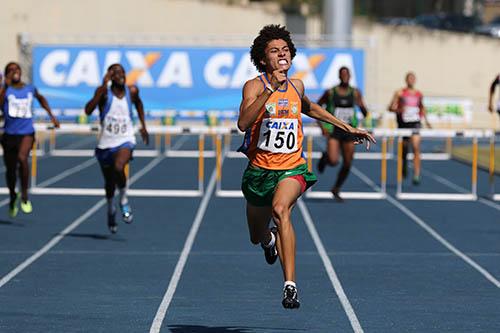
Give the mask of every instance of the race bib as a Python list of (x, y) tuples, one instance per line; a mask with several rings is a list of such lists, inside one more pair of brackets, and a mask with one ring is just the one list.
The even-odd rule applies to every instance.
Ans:
[(420, 120), (420, 109), (419, 107), (409, 106), (405, 106), (402, 116), (403, 122), (409, 123), (410, 122), (419, 122)]
[(13, 95), (8, 95), (8, 112), (10, 117), (15, 118), (32, 118), (32, 101), (33, 97), (32, 93), (28, 93), (27, 98), (17, 98)]
[(259, 149), (275, 153), (280, 153), (287, 154), (295, 152), (298, 150), (298, 119), (285, 119), (287, 118), (277, 119), (268, 118), (263, 120), (260, 130), (258, 145)]
[(336, 107), (335, 106), (334, 112), (334, 116), (340, 120), (345, 123), (351, 123), (352, 119), (354, 116), (354, 108)]
[(105, 117), (104, 124), (104, 130), (106, 135), (111, 136), (123, 136), (128, 134), (132, 129), (132, 125), (130, 121), (127, 117), (118, 117), (109, 115)]

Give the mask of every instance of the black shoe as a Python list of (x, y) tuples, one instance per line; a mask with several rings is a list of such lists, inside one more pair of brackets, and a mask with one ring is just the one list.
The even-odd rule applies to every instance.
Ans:
[(282, 303), (283, 307), (287, 309), (296, 309), (300, 307), (300, 303), (298, 297), (297, 288), (291, 285), (286, 285), (283, 292), (284, 293)]
[(326, 167), (327, 161), (327, 157), (325, 153), (323, 153), (323, 154), (319, 161), (317, 165), (317, 168), (319, 173), (323, 173)]
[(107, 223), (109, 231), (114, 234), (117, 232), (117, 228), (118, 228), (115, 218), (116, 213), (112, 213), (114, 214), (108, 214), (108, 219)]
[(335, 201), (339, 203), (343, 203), (346, 201), (340, 196), (339, 191), (339, 189), (333, 188), (332, 187), (331, 192), (333, 195)]
[(276, 242), (277, 244), (277, 228), (274, 227), (269, 230), (274, 234), (275, 238), (275, 244), (271, 247), (265, 247), (262, 243), (261, 246), (264, 251), (266, 262), (271, 265), (275, 263), (278, 257), (277, 247)]

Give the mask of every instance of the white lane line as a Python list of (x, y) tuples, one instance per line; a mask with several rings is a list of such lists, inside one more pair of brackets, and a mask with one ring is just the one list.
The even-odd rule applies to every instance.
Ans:
[(216, 169), (212, 173), (207, 189), (202, 200), (190, 230), (170, 281), (150, 328), (150, 333), (159, 333), (167, 311), (177, 287), (195, 239), (203, 219), (207, 207), (215, 187), (216, 181)]
[[(0, 280), (0, 288), (1, 288), (12, 279), (55, 246), (67, 235), (92, 215), (106, 203), (106, 199), (101, 199), (86, 212), (75, 220), (69, 225), (54, 237), (44, 246), (20, 264), (11, 271)], [(164, 157), (157, 157), (133, 177), (131, 178), (130, 183), (131, 184), (137, 180), (159, 163)]]
[[(421, 227), (435, 239), (465, 262), (475, 269), (487, 279), (497, 287), (500, 288), (500, 282), (494, 277), (488, 271), (478, 264), (448, 241), (405, 206), (389, 195), (387, 195), (386, 200), (396, 207), (409, 217), (416, 223)], [(368, 177), (356, 168), (352, 167), (353, 174), (357, 176), (374, 189), (377, 190), (378, 186), (373, 183)]]
[[(422, 174), (430, 176), (432, 178), (438, 182), (458, 192), (465, 193), (469, 193), (471, 192), (457, 184), (452, 182), (445, 178), (433, 172), (425, 170), (422, 168), (421, 170)], [(500, 205), (490, 201), (483, 198), (478, 198), (478, 202), (500, 211)]]
[(351, 304), (345, 293), (340, 281), (335, 271), (317, 231), (314, 224), (307, 207), (301, 199), (298, 202), (298, 206), (302, 214), (307, 227), (312, 237), (318, 252), (322, 260), (331, 282), (349, 320), (352, 328), (354, 332), (359, 333), (363, 332), (362, 328)]
[(8, 204), (10, 200), (11, 199), (7, 198), (1, 201), (0, 202), (0, 208)]
[(96, 160), (95, 158), (91, 158), (84, 162), (64, 171), (64, 172), (61, 173), (44, 181), (39, 184), (37, 184), (37, 187), (45, 187), (53, 184), (65, 178), (86, 168), (94, 164)]

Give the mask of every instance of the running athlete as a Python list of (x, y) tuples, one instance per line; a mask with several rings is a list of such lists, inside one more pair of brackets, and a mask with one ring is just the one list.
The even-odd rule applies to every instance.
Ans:
[(142, 126), (140, 130), (143, 141), (148, 145), (149, 137), (144, 118), (143, 104), (136, 86), (126, 86), (126, 76), (124, 68), (119, 64), (112, 64), (103, 78), (103, 84), (97, 88), (93, 97), (85, 106), (85, 112), (88, 116), (98, 106), (101, 125), (101, 132), (95, 152), (96, 157), (99, 162), (104, 178), (107, 203), (107, 224), (111, 233), (117, 233), (117, 224), (115, 218), (116, 212), (114, 202), (114, 197), (116, 186), (119, 192), (119, 204), (123, 221), (127, 223), (132, 223), (133, 217), (132, 211), (127, 198), (127, 180), (124, 169), (127, 164), (132, 158), (132, 153), (136, 143), (132, 118), (132, 104), (135, 106)]
[[(18, 212), (19, 199), (22, 212), (27, 214), (31, 213), (33, 209), (32, 204), (28, 197), (29, 169), (28, 157), (35, 141), (35, 131), (33, 121), (33, 98), (35, 98), (46, 111), (55, 127), (59, 127), (59, 123), (52, 113), (48, 103), (44, 96), (43, 97), (33, 85), (24, 83), (21, 79), (22, 72), (19, 63), (11, 62), (6, 65), (4, 72), (4, 85), (0, 87), (0, 105), (3, 112), (4, 122), (3, 135), (1, 141), (4, 153), (3, 157), (6, 168), (6, 180), (10, 195), (9, 210), (9, 214), (12, 218), (16, 216)], [(19, 169), (19, 174), (21, 186), (21, 195), (16, 193), (17, 173)]]
[[(492, 83), (491, 83), (489, 91), (489, 100), (488, 109), (490, 113), (493, 113), (494, 109), (493, 102), (493, 98), (496, 86), (499, 84), (500, 84), (500, 75), (497, 75)], [(500, 116), (500, 99), (497, 103), (496, 107), (496, 111), (499, 116)]]
[[(421, 119), (424, 118), (427, 127), (431, 128), (426, 116), (425, 108), (423, 104), (423, 96), (421, 92), (415, 89), (416, 75), (412, 72), (408, 72), (405, 77), (406, 87), (396, 91), (389, 106), (389, 111), (396, 112), (398, 128), (402, 128), (421, 129)], [(421, 139), (418, 131), (412, 134), (411, 137), (403, 137), (403, 177), (407, 176), (407, 155), (409, 142), (411, 141), (412, 148), (414, 156), (414, 173), (412, 181), (414, 185), (420, 184), (421, 178), (421, 174), (420, 143)]]
[[(340, 203), (344, 201), (339, 194), (341, 186), (345, 181), (349, 173), (353, 160), (355, 148), (355, 144), (353, 136), (341, 128), (333, 126), (329, 123), (323, 122), (319, 122), (323, 134), (327, 139), (327, 151), (324, 152), (318, 164), (318, 171), (323, 174), (326, 165), (337, 166), (339, 159), (339, 150), (342, 154), (342, 165), (338, 173), (336, 181), (331, 190), (335, 200)], [(345, 123), (353, 127), (357, 126), (358, 122), (355, 109), (356, 104), (366, 118), (367, 110), (360, 91), (349, 84), (350, 78), (350, 70), (346, 67), (340, 67), (339, 74), (340, 84), (330, 89), (325, 91), (318, 101), (318, 105), (326, 105), (326, 110)]]
[[(238, 128), (246, 133), (240, 150), (247, 155), (249, 162), (242, 179), (242, 189), (247, 203), (246, 210), (250, 239), (253, 244), (261, 244), (267, 262), (272, 265), (279, 256), (285, 279), (282, 304), (286, 308), (298, 308), (300, 304), (297, 292), (295, 273), (295, 235), (291, 220), (291, 211), (300, 195), (316, 182), (316, 176), (308, 170), (302, 151), (303, 138), (301, 112), (316, 119), (331, 123), (351, 133), (360, 141), (374, 141), (373, 137), (365, 131), (356, 129), (342, 122), (316, 104), (311, 102), (304, 93), (304, 84), (300, 79), (288, 79), (287, 74), (296, 53), (296, 49), (287, 30), (280, 25), (269, 25), (264, 27), (254, 41), (250, 53), (252, 62), (262, 74), (246, 82), (243, 88), (243, 94), (238, 121)], [(272, 218), (276, 227), (269, 228)]]

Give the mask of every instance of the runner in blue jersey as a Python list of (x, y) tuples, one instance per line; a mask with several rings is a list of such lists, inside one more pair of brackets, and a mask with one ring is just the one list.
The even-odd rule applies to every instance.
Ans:
[[(33, 85), (24, 83), (21, 78), (22, 73), (20, 65), (14, 62), (11, 62), (6, 65), (4, 72), (4, 83), (0, 88), (0, 106), (2, 110), (4, 120), (3, 135), (1, 141), (4, 153), (3, 157), (6, 169), (6, 180), (10, 195), (9, 210), (9, 215), (14, 218), (18, 212), (19, 199), (21, 210), (25, 213), (31, 213), (33, 209), (31, 202), (28, 198), (29, 166), (28, 159), (30, 151), (35, 141), (35, 131), (33, 121), (33, 99), (35, 98), (46, 111), (55, 127), (59, 127), (59, 122), (53, 115), (46, 99), (38, 91)], [(18, 169), (21, 186), (20, 196), (16, 193), (17, 173)]]
[(148, 145), (149, 137), (144, 118), (144, 110), (137, 86), (126, 86), (126, 74), (124, 68), (119, 64), (114, 64), (109, 67), (104, 77), (102, 85), (96, 89), (93, 98), (85, 105), (85, 114), (90, 115), (98, 106), (101, 126), (101, 131), (95, 153), (98, 160), (104, 177), (107, 202), (108, 228), (113, 233), (117, 233), (117, 225), (115, 219), (115, 207), (113, 201), (116, 187), (119, 192), (119, 205), (124, 223), (131, 223), (133, 219), (132, 211), (129, 204), (126, 193), (127, 187), (127, 179), (124, 171), (125, 167), (132, 157), (132, 152), (136, 143), (133, 124), (132, 105), (136, 108), (141, 124), (140, 132), (144, 142)]

